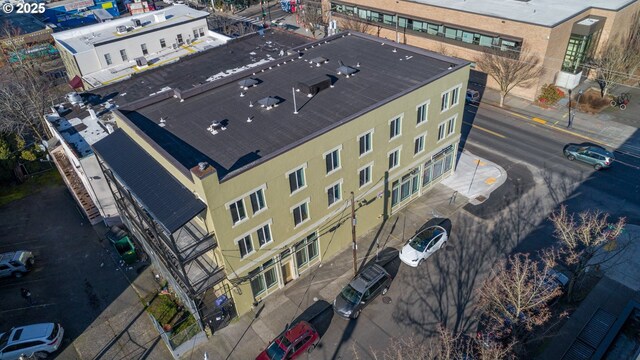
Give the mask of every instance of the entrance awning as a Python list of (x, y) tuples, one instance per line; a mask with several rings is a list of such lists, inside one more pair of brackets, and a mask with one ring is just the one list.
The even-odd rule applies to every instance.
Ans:
[(93, 145), (95, 151), (111, 170), (116, 178), (126, 187), (152, 217), (170, 233), (173, 233), (205, 209), (206, 205), (176, 179), (122, 130), (119, 129)]

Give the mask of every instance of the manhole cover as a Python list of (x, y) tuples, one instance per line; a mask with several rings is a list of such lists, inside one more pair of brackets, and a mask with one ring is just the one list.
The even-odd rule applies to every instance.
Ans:
[(390, 297), (386, 296), (385, 295), (382, 299), (382, 302), (385, 304), (390, 304), (392, 300)]
[(481, 196), (477, 196), (475, 199), (480, 202), (484, 202), (487, 198), (485, 196), (479, 195)]

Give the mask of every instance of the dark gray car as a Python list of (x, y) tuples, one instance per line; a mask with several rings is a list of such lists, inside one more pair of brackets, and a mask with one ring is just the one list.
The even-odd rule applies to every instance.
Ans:
[(570, 161), (577, 160), (584, 162), (593, 166), (595, 170), (599, 170), (603, 168), (609, 168), (615, 159), (614, 154), (599, 146), (593, 145), (585, 145), (569, 144), (564, 149), (564, 154)]
[(391, 277), (384, 268), (376, 264), (372, 264), (359, 273), (341, 292), (334, 301), (333, 306), (334, 312), (340, 316), (347, 319), (351, 318), (355, 319), (359, 316), (362, 309), (380, 294), (385, 295), (391, 283)]

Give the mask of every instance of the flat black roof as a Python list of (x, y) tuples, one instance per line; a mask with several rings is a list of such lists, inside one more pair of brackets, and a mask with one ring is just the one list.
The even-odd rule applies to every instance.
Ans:
[[(294, 55), (271, 62), (261, 69), (257, 68), (186, 92), (166, 93), (124, 106), (118, 111), (174, 159), (178, 167), (191, 168), (205, 160), (215, 167), (220, 179), (228, 178), (279, 154), (411, 91), (467, 65), (467, 61), (448, 57), (363, 34), (341, 34), (299, 47)], [(292, 88), (299, 83), (324, 76), (330, 78), (334, 86), (323, 90), (310, 99), (299, 92), (296, 96), (298, 115), (294, 114)], [(359, 70), (356, 74), (348, 79), (336, 72), (340, 61)], [(247, 90), (243, 97), (237, 81), (255, 77), (261, 84)], [(258, 105), (259, 100), (270, 96), (279, 98), (279, 106), (269, 110)], [(214, 135), (208, 129), (216, 121), (227, 127)], [(324, 58), (329, 60), (318, 67), (312, 60)]]
[(179, 182), (173, 176), (134, 141), (121, 129), (117, 129), (116, 131), (93, 145), (94, 149), (98, 154), (108, 165), (115, 175), (131, 192), (146, 210), (169, 232), (173, 233), (205, 209), (206, 205)]
[[(307, 43), (309, 39), (295, 33), (276, 30), (265, 31), (262, 35), (256, 33), (231, 40), (226, 44), (191, 55), (183, 57), (177, 62), (132, 75), (131, 78), (108, 85), (91, 89), (83, 93), (85, 97), (90, 98), (94, 106), (102, 105), (107, 100), (118, 105), (123, 105), (149, 96), (166, 88), (186, 90), (207, 82), (207, 78), (225, 72), (229, 73), (234, 69), (264, 60), (270, 57), (276, 59), (284, 55), (288, 49)], [(69, 114), (64, 115), (68, 118), (78, 117), (83, 118), (89, 115), (84, 108), (75, 107)]]

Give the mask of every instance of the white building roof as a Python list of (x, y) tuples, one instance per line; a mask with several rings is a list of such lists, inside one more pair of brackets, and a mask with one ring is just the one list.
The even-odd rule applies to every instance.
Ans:
[(429, 5), (510, 20), (535, 24), (548, 27), (552, 27), (590, 8), (597, 8), (616, 11), (639, 0), (592, 0), (588, 1), (582, 0), (529, 0), (531, 1), (521, 0), (413, 0), (413, 1)]
[[(117, 19), (108, 22), (86, 26), (53, 34), (54, 39), (61, 44), (73, 54), (85, 52), (91, 50), (102, 43), (125, 38), (143, 33), (177, 25), (198, 18), (204, 18), (209, 15), (207, 12), (193, 9), (185, 5), (174, 5), (164, 9)], [(123, 33), (118, 33), (118, 27), (125, 26), (129, 30)], [(134, 20), (139, 20), (142, 26), (138, 27), (134, 27)]]

